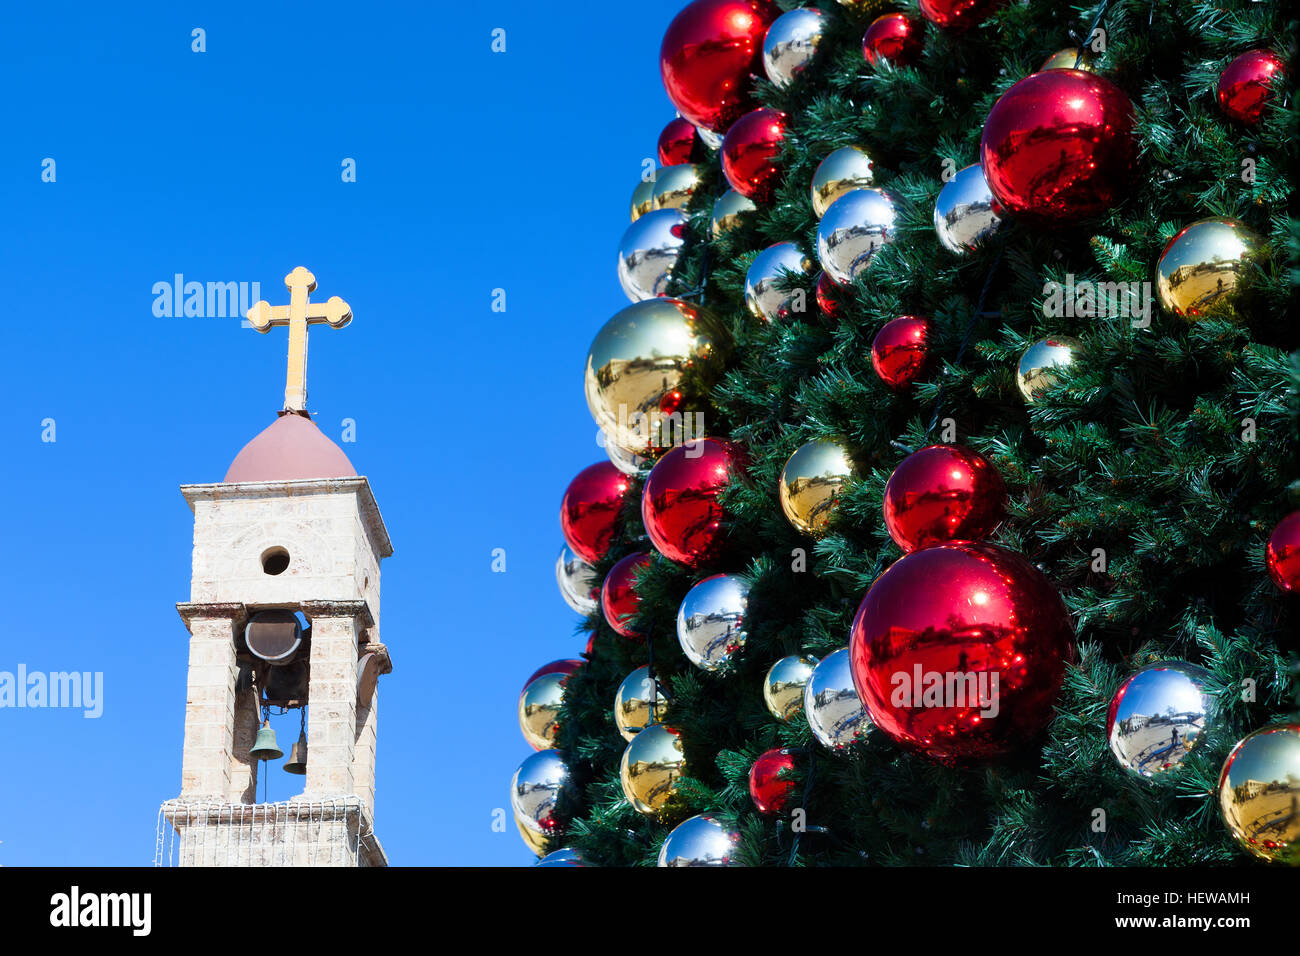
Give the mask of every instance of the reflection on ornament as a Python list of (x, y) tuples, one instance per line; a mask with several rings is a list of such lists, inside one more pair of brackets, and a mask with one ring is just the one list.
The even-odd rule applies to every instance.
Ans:
[(818, 741), (833, 751), (842, 751), (867, 734), (872, 725), (853, 682), (849, 648), (843, 648), (830, 654), (817, 664), (804, 689), (804, 712), (810, 728)]
[(977, 540), (989, 534), (1005, 515), (1006, 488), (996, 468), (976, 450), (957, 445), (932, 445), (911, 453), (896, 468), (887, 483), (883, 497), (884, 522), (891, 537), (906, 552), (954, 540)]
[(747, 641), (746, 620), (749, 586), (745, 579), (736, 574), (719, 574), (704, 579), (692, 587), (683, 598), (676, 620), (676, 629), (679, 642), (685, 655), (692, 664), (706, 671), (716, 671), (724, 667)]
[(563, 544), (556, 562), (556, 578), (562, 597), (571, 609), (584, 616), (593, 613), (598, 605), (599, 583), (594, 568), (574, 552), (568, 545)]
[(778, 488), (779, 501), (786, 518), (797, 531), (816, 538), (825, 534), (839, 496), (845, 484), (855, 473), (856, 469), (848, 450), (840, 442), (830, 439), (817, 439), (804, 444), (791, 455), (783, 469)]
[(905, 315), (894, 318), (879, 330), (873, 340), (871, 348), (871, 359), (873, 367), (879, 377), (889, 386), (896, 389), (903, 389), (924, 373), (929, 363), (932, 326), (929, 320), (921, 316)]
[(934, 227), (942, 245), (951, 252), (961, 254), (973, 252), (1002, 226), (1005, 212), (1001, 205), (992, 195), (979, 164), (973, 164), (958, 171), (942, 188), (936, 199), (933, 217)]
[(690, 163), (697, 152), (700, 139), (697, 129), (688, 121), (678, 116), (665, 126), (657, 141), (657, 157), (661, 167)]
[(727, 530), (723, 524), (724, 513), (719, 497), (723, 489), (746, 470), (747, 458), (739, 446), (721, 439), (703, 438), (672, 449), (652, 468), (642, 491), (641, 510), (644, 527), (655, 548), (668, 559), (691, 568), (701, 567), (720, 561), (728, 548)]
[[(751, 314), (762, 321), (776, 321), (791, 317), (793, 307), (806, 302), (806, 293), (802, 288), (784, 289), (779, 286), (790, 284), (791, 280), (805, 276), (813, 270), (812, 261), (804, 254), (796, 243), (787, 241), (774, 244), (760, 252), (752, 261), (747, 271), (744, 292), (746, 304)], [(805, 310), (800, 309), (795, 312), (795, 318)]]
[(557, 719), (564, 699), (564, 684), (569, 675), (564, 673), (552, 672), (540, 676), (530, 682), (520, 696), (518, 704), (518, 718), (520, 727), (527, 743), (536, 750), (543, 750), (554, 747), (554, 740), (558, 727)]
[(1211, 676), (1203, 668), (1180, 662), (1159, 662), (1145, 666), (1124, 681), (1111, 701), (1107, 721), (1107, 738), (1111, 751), (1122, 767), (1139, 776), (1149, 778), (1163, 774), (1178, 766), (1203, 737), (1214, 702), (1206, 689)]
[(795, 782), (792, 778), (795, 768), (795, 762), (790, 749), (771, 749), (760, 755), (751, 767), (749, 778), (749, 790), (751, 799), (759, 813), (766, 815), (775, 815), (784, 811), (795, 794)]
[(769, 27), (763, 45), (763, 62), (768, 79), (778, 87), (786, 87), (792, 82), (796, 74), (803, 70), (814, 56), (823, 33), (823, 16), (816, 8), (794, 8), (780, 15)]
[(615, 632), (626, 638), (641, 639), (645, 636), (632, 628), (629, 622), (637, 613), (640, 601), (635, 589), (635, 579), (638, 572), (650, 564), (650, 556), (643, 552), (634, 552), (619, 560), (607, 573), (601, 588), (601, 607), (606, 621)]
[(1263, 245), (1261, 238), (1237, 220), (1212, 216), (1188, 225), (1171, 239), (1161, 254), (1156, 271), (1156, 292), (1164, 309), (1189, 321), (1197, 321), (1206, 317), (1239, 318), (1236, 303), (1237, 285), (1248, 265), (1261, 252)]
[(740, 838), (738, 832), (713, 816), (702, 814), (687, 819), (673, 829), (662, 846), (658, 858), (658, 867), (715, 866), (741, 866), (736, 860)]
[(636, 302), (665, 294), (672, 271), (685, 240), (686, 219), (678, 209), (661, 209), (652, 211), (640, 217), (627, 228), (619, 244), (617, 270), (618, 278), (624, 292), (631, 301)]
[(1064, 369), (1072, 365), (1082, 344), (1079, 340), (1065, 336), (1053, 336), (1037, 341), (1027, 348), (1018, 365), (1017, 374), (1017, 385), (1025, 401), (1032, 404), (1040, 398), (1042, 394), (1059, 380), (1059, 375), (1053, 369)]
[(877, 189), (853, 189), (836, 199), (823, 216), (817, 229), (817, 255), (823, 269), (838, 283), (847, 284), (868, 268), (876, 253), (886, 244), (895, 240), (895, 203), (889, 193)]
[(560, 833), (559, 820), (555, 812), (558, 799), (569, 784), (569, 772), (567, 766), (557, 751), (549, 749), (539, 751), (524, 760), (512, 778), (510, 794), (511, 806), (521, 830), (544, 838)]
[(1074, 47), (1067, 47), (1056, 52), (1048, 57), (1042, 64), (1037, 72), (1061, 69), (1076, 69), (1089, 72), (1097, 72), (1092, 57), (1089, 51), (1085, 48), (1080, 57), (1080, 48)]
[(804, 690), (818, 661), (815, 657), (804, 655), (790, 655), (780, 659), (767, 671), (763, 686), (763, 699), (770, 714), (778, 720), (789, 721), (802, 710)]
[(1222, 73), (1217, 84), (1216, 95), (1220, 107), (1227, 116), (1244, 124), (1253, 125), (1258, 123), (1266, 106), (1273, 96), (1272, 86), (1275, 78), (1285, 73), (1284, 63), (1276, 53), (1267, 49), (1255, 49), (1241, 54), (1229, 63)]
[(863, 55), (869, 65), (878, 68), (883, 60), (895, 66), (912, 66), (919, 60), (923, 46), (923, 25), (901, 13), (894, 12), (885, 14), (875, 19), (865, 32), (862, 43)]
[(570, 848), (560, 848), (548, 854), (538, 861), (535, 866), (544, 867), (583, 866), (587, 865), (580, 855), (574, 850)]
[(1220, 774), (1218, 793), (1222, 820), (1239, 845), (1253, 855), (1266, 861), (1294, 866), (1300, 865), (1300, 724), (1290, 723), (1265, 727), (1250, 734), (1236, 745), (1226, 759)]
[(711, 235), (716, 238), (740, 226), (748, 214), (757, 210), (757, 205), (750, 199), (729, 188), (714, 204), (711, 217)]
[(870, 187), (873, 180), (873, 164), (866, 151), (857, 146), (846, 146), (834, 150), (824, 158), (815, 170), (811, 183), (811, 200), (815, 216), (820, 219), (835, 201), (851, 190)]
[(722, 145), (722, 171), (733, 189), (759, 203), (770, 202), (779, 173), (778, 159), (785, 134), (786, 114), (767, 108), (760, 108), (747, 113), (735, 122), (727, 132)]
[(676, 781), (687, 772), (679, 731), (667, 727), (662, 724), (653, 724), (638, 732), (629, 742), (620, 761), (620, 779), (625, 798), (639, 813), (655, 816), (674, 793)]
[(699, 186), (700, 181), (699, 168), (693, 164), (681, 164), (663, 168), (657, 171), (652, 193), (652, 209), (674, 209), (685, 210)]
[(655, 680), (651, 678), (649, 668), (644, 665), (631, 672), (621, 683), (616, 694), (614, 706), (614, 716), (616, 727), (623, 738), (629, 741), (645, 728), (656, 721), (666, 701)]
[(653, 208), (653, 193), (655, 186), (655, 179), (647, 180), (643, 179), (638, 181), (631, 198), (630, 207), (630, 219), (634, 222)]
[(631, 476), (638, 476), (649, 469), (653, 463), (652, 459), (638, 455), (633, 452), (618, 446), (615, 442), (611, 441), (601, 432), (602, 444), (610, 461), (623, 474)]

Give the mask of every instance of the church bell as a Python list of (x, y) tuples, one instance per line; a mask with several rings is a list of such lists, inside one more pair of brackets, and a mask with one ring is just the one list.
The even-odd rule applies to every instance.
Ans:
[(300, 735), (299, 740), (292, 745), (289, 758), (282, 767), (288, 773), (304, 775), (307, 769), (308, 747), (305, 729)]
[(253, 746), (249, 752), (250, 757), (261, 761), (278, 759), (285, 755), (278, 747), (275, 731), (270, 725), (269, 719), (264, 721), (262, 726), (257, 735)]

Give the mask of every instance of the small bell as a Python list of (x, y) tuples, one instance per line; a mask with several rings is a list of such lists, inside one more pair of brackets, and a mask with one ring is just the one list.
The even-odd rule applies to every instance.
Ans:
[(269, 719), (264, 719), (263, 724), (249, 753), (253, 759), (264, 761), (278, 759), (284, 756), (283, 752), (278, 748), (275, 731), (269, 724)]
[(305, 731), (303, 731), (297, 742), (292, 745), (289, 758), (282, 767), (288, 773), (304, 775), (307, 769), (308, 747)]

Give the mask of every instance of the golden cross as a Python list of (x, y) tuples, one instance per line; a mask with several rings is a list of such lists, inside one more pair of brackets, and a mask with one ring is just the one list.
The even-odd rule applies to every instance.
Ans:
[(290, 304), (286, 306), (272, 306), (264, 300), (256, 302), (245, 317), (258, 332), (265, 333), (275, 326), (289, 326), (288, 358), (285, 395), (285, 410), (302, 411), (306, 409), (306, 373), (308, 334), (308, 326), (326, 323), (336, 329), (346, 326), (353, 319), (349, 305), (338, 296), (333, 296), (324, 303), (309, 303), (308, 296), (317, 286), (315, 275), (300, 265), (283, 280), (290, 291)]

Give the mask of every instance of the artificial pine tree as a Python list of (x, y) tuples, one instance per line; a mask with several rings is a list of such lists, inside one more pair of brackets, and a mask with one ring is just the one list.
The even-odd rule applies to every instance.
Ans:
[[(1237, 54), (1264, 47), (1293, 64), (1295, 27), (1281, 0), (1114, 0), (1098, 7), (1043, 0), (997, 4), (979, 23), (957, 31), (926, 21), (914, 2), (822, 4), (823, 34), (808, 65), (785, 87), (754, 78), (755, 103), (786, 114), (773, 194), (732, 230), (712, 236), (709, 212), (727, 186), (715, 151), (700, 154), (700, 178), (667, 294), (698, 304), (729, 327), (732, 342), (725, 373), (711, 389), (706, 431), (743, 447), (750, 464), (722, 493), (731, 551), (700, 569), (655, 556), (634, 578), (639, 607), (628, 627), (649, 640), (617, 635), (597, 609), (582, 626), (595, 635), (584, 663), (567, 678), (554, 742), (570, 774), (549, 848), (569, 847), (593, 865), (652, 865), (672, 826), (700, 812), (726, 819), (741, 833), (739, 861), (752, 865), (1199, 865), (1249, 862), (1219, 818), (1218, 772), (1233, 744), (1259, 727), (1300, 720), (1300, 599), (1271, 583), (1264, 559), (1269, 532), (1300, 505), (1300, 323), (1292, 296), (1300, 277), (1300, 227), (1289, 211), (1298, 140), (1291, 80), (1279, 78), (1257, 124), (1234, 121), (1215, 100), (1220, 73)], [(824, 656), (845, 646), (862, 596), (903, 554), (881, 520), (885, 482), (912, 450), (953, 443), (981, 452), (1006, 484), (1005, 517), (984, 540), (1027, 558), (1059, 592), (1069, 613), (1076, 647), (1045, 729), (1032, 740), (998, 759), (939, 761), (874, 729), (841, 753), (820, 745), (802, 718), (776, 720), (761, 693), (768, 667), (786, 655)], [(973, 253), (955, 254), (941, 246), (932, 218), (937, 195), (953, 171), (979, 162), (983, 124), (1000, 96), (1063, 47), (1075, 47), (1134, 103), (1136, 151), (1121, 197), (1100, 214), (1047, 224), (1013, 215)], [(831, 290), (835, 315), (821, 310), (812, 292), (816, 270), (782, 280), (798, 306), (771, 322), (746, 310), (745, 275), (758, 252), (787, 240), (814, 256), (819, 232), (808, 186), (823, 157), (846, 145), (860, 146), (874, 162), (874, 183), (896, 199), (896, 232), (852, 282)], [(1232, 308), (1192, 321), (1153, 302), (1146, 324), (1130, 315), (1063, 314), (1046, 301), (1062, 288), (1122, 281), (1150, 293), (1164, 246), (1185, 226), (1211, 216), (1233, 218), (1263, 238), (1261, 253), (1245, 262)], [(1121, 767), (1107, 745), (1107, 711), (1121, 681), (1151, 661), (1181, 661), (1204, 668), (1215, 706), (1196, 745), (1172, 771), (1144, 778)], [(680, 733), (688, 770), (657, 815), (640, 813), (626, 802), (618, 771), (626, 743), (615, 728), (611, 705), (625, 676), (650, 662), (668, 702), (658, 717)], [(674, 622), (684, 596), (699, 579), (724, 571), (749, 580), (745, 643), (721, 672), (697, 669), (682, 653)], [(822, 537), (801, 535), (785, 518), (776, 492), (786, 459), (813, 438), (842, 442), (857, 463)], [(928, 318), (928, 367), (903, 389), (884, 383), (870, 361), (873, 338), (888, 321), (904, 314)], [(863, 30), (888, 9), (912, 19), (923, 37), (914, 65), (863, 60)], [(770, 748), (789, 748), (796, 791), (781, 814), (759, 814), (748, 793), (750, 767)], [(1050, 336), (1078, 339), (1072, 361), (1027, 403), (1017, 384), (1017, 365), (1031, 344)], [(608, 547), (594, 567), (598, 580), (630, 552), (647, 550), (635, 477)]]

